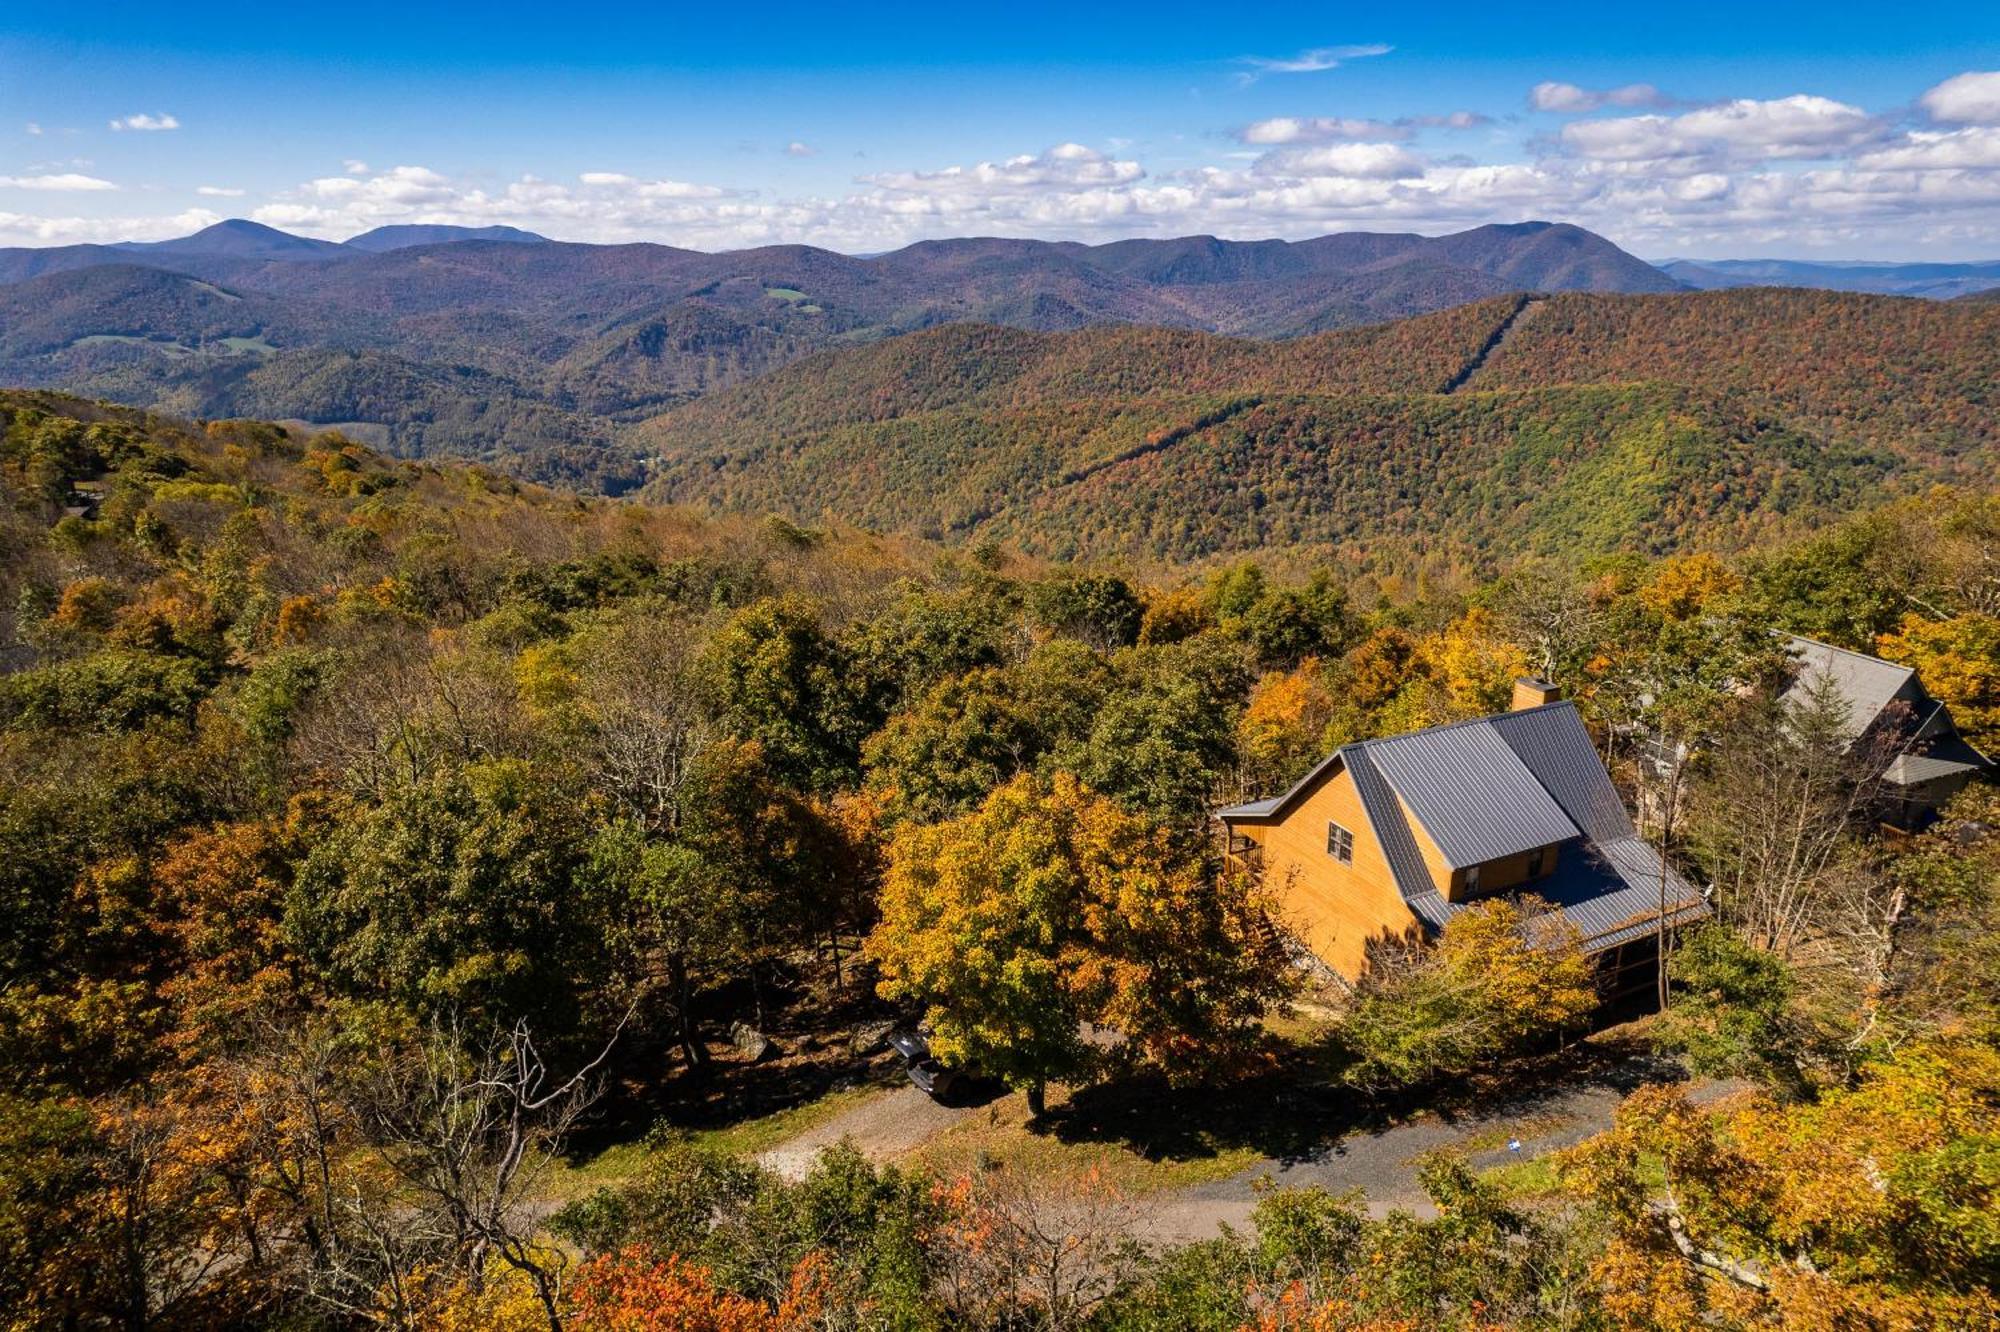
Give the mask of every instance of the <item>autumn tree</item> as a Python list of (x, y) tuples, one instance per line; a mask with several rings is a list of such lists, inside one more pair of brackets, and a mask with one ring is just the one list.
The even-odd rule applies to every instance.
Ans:
[(1047, 1081), (1088, 1077), (1105, 1059), (1083, 1036), (1084, 1024), (1115, 1026), (1125, 1035), (1132, 1057), (1181, 1072), (1242, 1047), (1265, 1005), (1282, 990), (1275, 949), (1266, 943), (1260, 906), (1246, 883), (1222, 878), (1163, 829), (1059, 774), (1045, 780), (1027, 774), (997, 790), (975, 814), (932, 826), (904, 825), (892, 841), (879, 923), (868, 945), (882, 967), (882, 994), (922, 1007), (940, 1056), (1025, 1086), (1038, 1115)]
[(1379, 948), (1337, 1035), (1352, 1059), (1343, 1076), (1356, 1085), (1375, 1090), (1419, 1086), (1464, 1073), (1575, 1027), (1597, 1004), (1592, 972), (1573, 925), (1543, 903), (1496, 898), (1473, 903), (1451, 918), (1434, 946), (1421, 950)]
[(2000, 738), (2000, 617), (1982, 613), (1968, 613), (1941, 621), (1914, 614), (1904, 616), (1896, 632), (1879, 637), (1874, 647), (1884, 658), (1914, 667), (1928, 692), (1950, 706), (1955, 723), (1971, 743), (1991, 749)]
[(1669, 1297), (1683, 1326), (1721, 1316), (1799, 1326), (1978, 1327), (2000, 1318), (2000, 1235), (1990, 1221), (2000, 1203), (2000, 1176), (1994, 1169), (2000, 1099), (2000, 1055), (1978, 1043), (1946, 1038), (1923, 1041), (1867, 1068), (1856, 1087), (1828, 1090), (1817, 1100), (1787, 1105), (1761, 1093), (1709, 1110), (1695, 1107), (1677, 1087), (1643, 1088), (1622, 1106), (1614, 1129), (1576, 1149), (1563, 1170), (1571, 1188), (1612, 1220), (1616, 1236), (1599, 1267), (1612, 1298), (1642, 1314)]

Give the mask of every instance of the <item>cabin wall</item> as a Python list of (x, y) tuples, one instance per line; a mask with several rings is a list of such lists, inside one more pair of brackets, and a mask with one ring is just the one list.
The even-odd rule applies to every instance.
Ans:
[[(1239, 824), (1235, 829), (1261, 845), (1265, 882), (1276, 892), (1285, 921), (1318, 957), (1349, 980), (1357, 978), (1365, 968), (1368, 943), (1384, 937), (1399, 938), (1417, 929), (1417, 923), (1401, 895), (1349, 774), (1342, 768), (1297, 802), (1280, 824)], [(1343, 864), (1327, 851), (1327, 823), (1336, 822), (1354, 834), (1353, 865)]]

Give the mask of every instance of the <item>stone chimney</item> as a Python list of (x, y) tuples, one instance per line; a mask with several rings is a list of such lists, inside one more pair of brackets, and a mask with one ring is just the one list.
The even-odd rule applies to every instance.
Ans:
[(1562, 691), (1559, 686), (1537, 677), (1523, 677), (1514, 681), (1511, 705), (1511, 709), (1516, 711), (1550, 704), (1562, 700)]

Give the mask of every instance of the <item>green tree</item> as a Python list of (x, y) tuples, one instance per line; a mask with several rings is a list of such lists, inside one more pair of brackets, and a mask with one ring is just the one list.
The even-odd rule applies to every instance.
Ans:
[(858, 769), (861, 740), (876, 724), (862, 709), (849, 655), (823, 631), (812, 608), (800, 600), (767, 598), (743, 609), (724, 624), (707, 646), (705, 665), (724, 725), (739, 738), (758, 741), (773, 766), (803, 787), (824, 790), (850, 784)]
[(1574, 1028), (1597, 1004), (1590, 964), (1581, 951), (1575, 928), (1543, 903), (1496, 898), (1473, 903), (1450, 920), (1435, 945), (1419, 952), (1379, 952), (1339, 1029), (1339, 1040), (1353, 1059), (1343, 1074), (1350, 1083), (1373, 1090), (1421, 1086), (1464, 1073)]
[(588, 816), (540, 771), (521, 761), (505, 760), (453, 770), (391, 792), (380, 805), (357, 807), (306, 855), (287, 899), (284, 926), (294, 945), (339, 992), (393, 1001), (413, 1012), (455, 1011), (496, 1024), (527, 1018), (540, 1034), (575, 1033), (588, 1014), (615, 1003), (626, 905), (590, 868)]

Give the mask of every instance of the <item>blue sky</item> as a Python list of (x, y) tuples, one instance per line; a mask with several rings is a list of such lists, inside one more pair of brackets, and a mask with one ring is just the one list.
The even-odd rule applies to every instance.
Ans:
[(1133, 5), (635, 7), (571, 5), (58, 5), (16, 0), (0, 20), (0, 245), (156, 238), (235, 214), (330, 238), (397, 221), (509, 222), (569, 240), (652, 240), (707, 249), (795, 241), (866, 252), (930, 236), (992, 234), (1099, 240), (1135, 235), (1303, 236), (1353, 229), (1437, 232), (1535, 217), (1579, 222), (1645, 255), (2000, 258), (2000, 5), (1914, 6), (1893, 10), (1759, 4), (1648, 7)]

